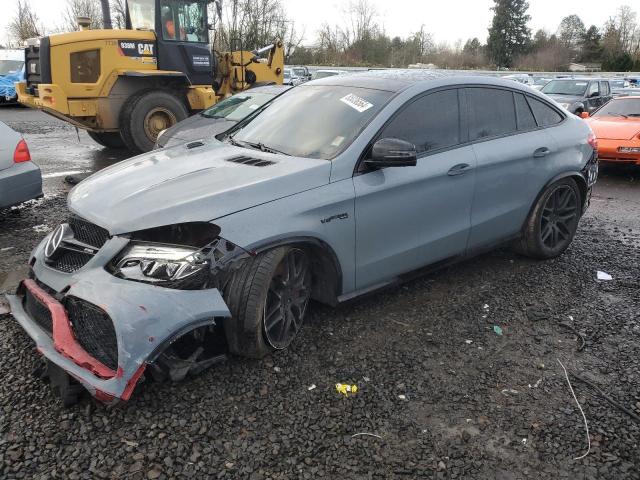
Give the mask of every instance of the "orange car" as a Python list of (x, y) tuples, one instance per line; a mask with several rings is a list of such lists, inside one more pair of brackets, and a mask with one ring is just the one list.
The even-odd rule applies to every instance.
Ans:
[(586, 119), (596, 136), (598, 143), (597, 151), (600, 161), (640, 165), (640, 96), (616, 97), (589, 116), (585, 111), (581, 116)]

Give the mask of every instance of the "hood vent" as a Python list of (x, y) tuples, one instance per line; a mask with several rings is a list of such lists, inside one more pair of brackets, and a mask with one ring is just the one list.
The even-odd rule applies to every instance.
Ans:
[(267, 160), (254, 158), (246, 156), (237, 156), (233, 157), (227, 159), (227, 161), (240, 164), (258, 167), (265, 167), (277, 163), (272, 161)]

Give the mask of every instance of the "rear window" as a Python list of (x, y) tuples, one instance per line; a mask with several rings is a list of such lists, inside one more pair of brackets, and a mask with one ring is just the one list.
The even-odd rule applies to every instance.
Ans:
[(539, 126), (551, 126), (560, 123), (564, 118), (555, 110), (541, 101), (531, 97), (527, 97), (528, 102)]
[(513, 133), (517, 130), (515, 110), (512, 91), (505, 90), (486, 88), (466, 88), (469, 117), (469, 136), (471, 141), (483, 138)]
[(640, 117), (640, 98), (623, 98), (625, 97), (612, 100), (593, 114), (594, 117), (618, 116), (621, 117)]
[(514, 98), (516, 110), (517, 122), (517, 127), (519, 131), (528, 130), (532, 129), (537, 128), (537, 124), (529, 106), (523, 94), (514, 93)]

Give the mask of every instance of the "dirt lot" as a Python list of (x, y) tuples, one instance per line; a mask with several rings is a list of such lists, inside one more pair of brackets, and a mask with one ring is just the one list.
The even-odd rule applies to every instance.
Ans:
[[(288, 351), (258, 362), (235, 358), (181, 384), (142, 384), (126, 408), (107, 409), (88, 400), (64, 411), (48, 386), (30, 375), (38, 360), (32, 344), (8, 314), (0, 317), (0, 477), (5, 478), (304, 478), (470, 478), (503, 479), (537, 478), (640, 479), (640, 170), (605, 168), (574, 244), (564, 256), (549, 262), (530, 261), (503, 249), (336, 309), (314, 305), (302, 335)], [(0, 284), (25, 265), (31, 247), (66, 216), (64, 177), (70, 172), (92, 171), (118, 160), (122, 156), (101, 150), (86, 137), (54, 120), (24, 109), (0, 109), (0, 119), (23, 132), (45, 174), (45, 198), (0, 216)], [(583, 421), (557, 359), (630, 412), (611, 405), (595, 388), (570, 377), (588, 422), (592, 450), (586, 458), (573, 461), (588, 449)], [(346, 399), (335, 392), (337, 381), (358, 384), (359, 393)], [(597, 270), (611, 274), (613, 281), (596, 281)]]

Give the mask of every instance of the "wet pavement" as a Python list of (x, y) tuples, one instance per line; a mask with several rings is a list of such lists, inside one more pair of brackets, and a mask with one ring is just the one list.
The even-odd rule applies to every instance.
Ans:
[[(252, 479), (529, 478), (640, 479), (640, 423), (632, 416), (640, 413), (640, 169), (605, 166), (573, 245), (563, 256), (545, 263), (523, 258), (502, 249), (334, 309), (312, 304), (308, 321), (290, 349), (260, 361), (232, 358), (227, 363), (179, 384), (142, 383), (126, 407), (108, 409), (87, 399), (65, 411), (48, 385), (30, 375), (38, 361), (31, 342), (8, 314), (0, 317), (0, 478), (205, 478)], [(26, 109), (0, 108), (0, 119), (23, 133), (44, 174), (45, 198), (0, 214), (0, 288), (23, 275), (30, 248), (67, 216), (65, 176), (99, 170), (127, 156), (125, 152), (104, 150), (83, 133), (53, 118)], [(591, 450), (584, 459), (573, 461), (588, 449), (583, 421), (557, 360), (601, 391), (571, 377), (572, 385), (589, 423)], [(335, 392), (337, 382), (358, 384), (359, 392), (350, 398)], [(612, 281), (597, 281), (598, 269), (612, 275)], [(605, 395), (628, 411), (612, 405)]]

